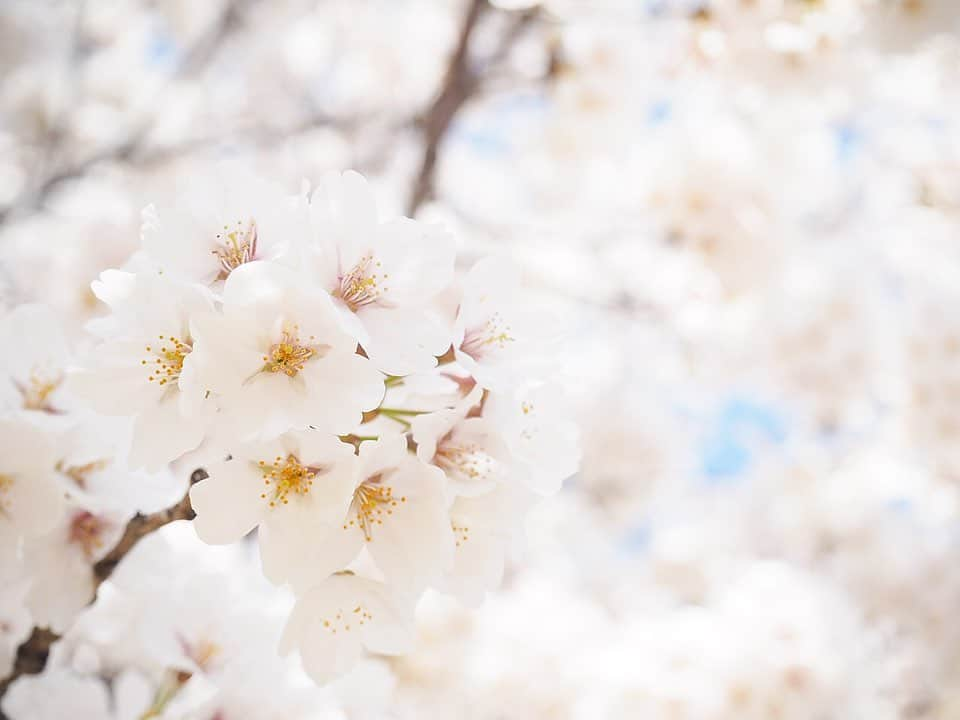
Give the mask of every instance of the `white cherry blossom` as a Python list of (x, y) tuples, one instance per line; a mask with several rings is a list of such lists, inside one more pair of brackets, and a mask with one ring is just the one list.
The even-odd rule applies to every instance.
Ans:
[(418, 591), (435, 581), (452, 560), (453, 538), (448, 516), (443, 474), (439, 469), (422, 462), (407, 448), (406, 436), (385, 436), (378, 440), (360, 442), (351, 491), (345, 510), (316, 541), (301, 549), (304, 572), (295, 579), (295, 586), (304, 587), (348, 566), (365, 547), (388, 582), (401, 588)]
[(461, 296), (454, 327), (454, 348), (456, 360), (486, 389), (505, 389), (515, 386), (519, 375), (542, 363), (554, 349), (553, 322), (547, 314), (532, 307), (529, 298), (524, 296), (520, 269), (515, 264), (498, 257), (490, 257), (478, 261), (463, 279)]
[(36, 624), (49, 627), (57, 633), (65, 633), (78, 612), (93, 599), (94, 591), (93, 565), (111, 550), (122, 535), (128, 516), (115, 513), (95, 513), (75, 505), (68, 508), (57, 527), (40, 537), (27, 540), (24, 545), (24, 563), (30, 570), (31, 583), (26, 603)]
[(464, 603), (474, 607), (481, 605), (486, 593), (497, 588), (503, 577), (505, 557), (512, 543), (521, 532), (523, 515), (530, 504), (529, 492), (507, 485), (501, 485), (487, 493), (471, 497), (457, 497), (450, 510), (450, 519), (455, 539), (454, 563), (439, 585), (440, 589), (454, 594)]
[(193, 179), (179, 196), (175, 207), (163, 208), (148, 207), (143, 213), (142, 246), (148, 260), (162, 272), (210, 287), (219, 287), (231, 272), (242, 265), (257, 260), (273, 260), (290, 255), (295, 256), (310, 232), (305, 200), (297, 196), (288, 195), (280, 188), (258, 178), (242, 168), (227, 166), (214, 175)]
[(211, 300), (201, 289), (149, 273), (132, 274), (118, 271), (105, 271), (93, 291), (115, 311), (99, 328), (108, 335), (106, 339), (91, 351), (83, 368), (69, 378), (70, 388), (83, 397), (94, 410), (103, 414), (135, 417), (129, 464), (155, 470), (202, 443), (215, 409), (196, 380), (191, 356), (195, 347), (190, 328), (190, 318), (196, 313), (211, 308)]
[(198, 534), (205, 542), (217, 544), (235, 542), (255, 527), (259, 527), (259, 539), (265, 575), (278, 584), (303, 571), (313, 546), (324, 541), (331, 526), (342, 518), (353, 495), (356, 459), (351, 445), (315, 430), (289, 432), (273, 441), (235, 447), (230, 460), (207, 467), (209, 477), (192, 488), (191, 498), (197, 517), (194, 523)]
[(481, 416), (482, 389), (478, 386), (455, 407), (415, 416), (411, 420), (411, 435), (417, 446), (417, 455), (422, 461), (435, 465), (444, 471), (453, 494), (466, 496), (482, 494), (491, 491), (496, 485), (509, 480), (511, 458), (501, 431), (486, 418)]
[(198, 383), (215, 397), (221, 409), (218, 425), (220, 434), (233, 440), (271, 439), (290, 429), (316, 427), (327, 432), (346, 433), (359, 423), (363, 412), (377, 407), (384, 393), (383, 376), (368, 359), (356, 353), (356, 341), (338, 327), (330, 297), (323, 291), (304, 285), (292, 271), (273, 263), (255, 262), (234, 270), (223, 286), (223, 313), (208, 313), (194, 316), (191, 326), (196, 343), (194, 350)]
[(316, 237), (310, 270), (312, 278), (333, 296), (343, 329), (356, 339), (379, 369), (394, 376), (427, 371), (436, 365), (436, 358), (450, 347), (449, 331), (431, 309), (431, 301), (453, 281), (454, 242), (441, 228), (405, 218), (380, 221), (373, 193), (364, 177), (352, 171), (340, 175), (328, 175), (311, 196), (310, 209)]
[(346, 572), (338, 573), (309, 589), (299, 597), (281, 638), (280, 651), (285, 654), (298, 648), (306, 672), (318, 683), (324, 684), (354, 667), (362, 657), (363, 650), (392, 655), (408, 652), (414, 642), (413, 607), (408, 598), (381, 583)]
[(565, 407), (560, 389), (549, 384), (505, 394), (491, 393), (485, 401), (483, 415), (502, 432), (517, 471), (517, 479), (539, 494), (550, 494), (558, 491), (563, 481), (577, 471), (581, 455), (578, 429)]
[(71, 405), (71, 400), (64, 388), (67, 368), (71, 361), (71, 351), (57, 315), (46, 305), (31, 304), (19, 306), (0, 319), (0, 346), (11, 350), (0, 354), (0, 407), (10, 410), (19, 410), (61, 417)]

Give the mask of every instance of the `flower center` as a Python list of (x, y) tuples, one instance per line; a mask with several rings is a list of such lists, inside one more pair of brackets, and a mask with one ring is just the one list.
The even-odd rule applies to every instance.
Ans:
[(514, 342), (515, 338), (511, 334), (511, 328), (503, 319), (499, 313), (494, 313), (486, 322), (479, 326), (466, 331), (460, 349), (475, 360), (480, 360), (493, 350), (502, 349), (509, 343)]
[(69, 479), (80, 489), (86, 489), (91, 475), (97, 472), (104, 470), (110, 463), (110, 459), (98, 459), (82, 465), (65, 465), (63, 460), (59, 461), (55, 466), (55, 470)]
[(62, 385), (63, 378), (62, 373), (51, 379), (43, 377), (35, 371), (30, 375), (29, 385), (15, 384), (22, 397), (22, 404), (24, 409), (51, 413), (57, 413), (56, 409), (50, 404), (50, 396)]
[(469, 527), (465, 526), (459, 526), (451, 522), (451, 528), (454, 534), (456, 547), (460, 547), (464, 543), (466, 543), (469, 539)]
[(211, 252), (218, 258), (221, 269), (218, 279), (224, 279), (235, 269), (241, 265), (256, 259), (258, 233), (255, 221), (251, 220), (247, 222), (237, 221), (235, 228), (224, 224), (222, 232), (216, 235), (217, 247)]
[(185, 357), (192, 351), (192, 340), (188, 337), (184, 342), (174, 336), (158, 335), (159, 345), (146, 345), (145, 350), (149, 354), (147, 358), (141, 360), (141, 365), (147, 368), (149, 374), (147, 378), (149, 382), (156, 382), (161, 386), (177, 382), (181, 373)]
[(339, 284), (333, 293), (335, 297), (339, 297), (351, 310), (355, 311), (364, 306), (375, 303), (389, 288), (383, 284), (389, 276), (387, 273), (379, 274), (380, 261), (375, 260), (371, 252), (361, 258), (358, 262), (349, 272), (338, 277)]
[(432, 463), (446, 472), (451, 477), (468, 482), (481, 482), (487, 480), (495, 469), (496, 461), (485, 451), (475, 443), (458, 443), (452, 440), (449, 433), (439, 442)]
[(178, 638), (184, 654), (203, 670), (208, 671), (212, 665), (212, 661), (220, 654), (221, 648), (215, 643), (206, 639), (202, 639), (197, 642), (191, 643), (181, 637)]
[(373, 615), (361, 604), (356, 606), (352, 611), (347, 611), (341, 608), (338, 609), (335, 615), (330, 618), (322, 618), (323, 627), (333, 634), (337, 633), (338, 629), (348, 632), (351, 630), (351, 623), (355, 623), (360, 626), (373, 619)]
[(7, 515), (8, 506), (8, 501), (5, 501), (4, 497), (11, 489), (14, 483), (14, 478), (13, 476), (0, 473), (0, 515)]
[(324, 468), (301, 465), (297, 457), (291, 454), (285, 459), (278, 455), (270, 465), (265, 460), (258, 461), (257, 466), (262, 474), (266, 488), (261, 494), (261, 498), (269, 500), (269, 507), (275, 507), (279, 504), (288, 505), (290, 496), (304, 496), (308, 494), (316, 476), (324, 472)]
[(89, 512), (83, 511), (75, 514), (71, 519), (68, 536), (69, 542), (80, 546), (84, 554), (88, 559), (92, 559), (97, 551), (103, 546), (103, 534), (107, 524), (102, 520)]
[[(292, 331), (285, 330), (282, 335), (280, 341), (271, 346), (267, 355), (263, 356), (264, 365), (261, 371), (273, 373), (282, 373), (290, 377), (296, 376), (304, 367), (307, 362), (317, 354), (317, 346), (301, 343), (296, 326)], [(315, 336), (310, 336), (309, 340), (315, 340)]]
[(406, 503), (406, 497), (394, 498), (392, 487), (383, 484), (387, 470), (376, 474), (368, 478), (355, 489), (349, 515), (355, 516), (342, 526), (345, 530), (358, 526), (363, 532), (366, 542), (372, 541), (372, 530), (374, 525), (383, 525), (383, 514), (392, 515), (392, 508), (397, 507), (398, 503)]

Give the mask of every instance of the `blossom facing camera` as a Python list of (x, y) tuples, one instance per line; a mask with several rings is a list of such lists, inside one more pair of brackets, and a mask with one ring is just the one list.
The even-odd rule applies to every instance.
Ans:
[(340, 329), (335, 318), (331, 298), (323, 290), (306, 285), (301, 277), (286, 268), (271, 263), (251, 263), (233, 272), (224, 285), (222, 311), (197, 314), (190, 324), (195, 340), (197, 383), (215, 398), (220, 410), (217, 421), (219, 433), (242, 441), (272, 439), (289, 430), (313, 427), (332, 433), (347, 433), (361, 422), (363, 413), (377, 407), (384, 393), (383, 376), (369, 360), (356, 352), (356, 341)]
[(212, 299), (199, 288), (150, 273), (133, 273), (106, 271), (94, 285), (94, 293), (113, 310), (108, 320), (96, 326), (106, 337), (90, 351), (81, 368), (69, 378), (69, 387), (95, 411), (107, 415), (132, 417), (135, 422), (129, 460), (132, 466), (156, 470), (202, 443), (216, 409), (198, 383), (193, 358), (194, 342), (189, 322), (193, 316), (212, 307)]
[(332, 295), (341, 327), (360, 344), (369, 358), (380, 370), (391, 375), (404, 375), (429, 371), (450, 345), (450, 334), (431, 303), (453, 280), (454, 245), (451, 237), (441, 229), (407, 218), (380, 222), (373, 192), (364, 177), (354, 171), (330, 176), (311, 195), (310, 208), (314, 237), (308, 256), (311, 276)]
[(413, 608), (409, 598), (390, 589), (387, 585), (346, 572), (334, 575), (301, 595), (286, 625), (280, 644), (280, 652), (286, 654), (299, 648), (304, 668), (317, 683), (324, 684), (345, 673), (357, 664), (364, 650), (389, 655), (403, 654), (411, 649), (414, 641)]
[(194, 523), (198, 534), (206, 543), (219, 544), (236, 542), (257, 526), (264, 572), (274, 582), (281, 583), (307, 573), (311, 548), (325, 540), (327, 533), (344, 513), (351, 497), (356, 459), (351, 446), (330, 435), (314, 430), (289, 432), (272, 441), (239, 446), (233, 451), (231, 459), (209, 466), (209, 476), (191, 489), (191, 501), (197, 516)]

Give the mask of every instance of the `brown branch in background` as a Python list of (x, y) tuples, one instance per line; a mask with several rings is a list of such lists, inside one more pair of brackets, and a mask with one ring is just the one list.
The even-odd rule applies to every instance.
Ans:
[[(448, 63), (447, 70), (439, 93), (419, 121), (424, 143), (422, 160), (407, 207), (407, 214), (412, 217), (422, 204), (433, 197), (435, 171), (439, 148), (455, 117), (462, 107), (479, 89), (483, 80), (483, 75), (470, 66), (470, 46), (472, 37), (482, 15), (489, 7), (488, 0), (471, 0), (462, 22), (457, 43)], [(502, 62), (515, 42), (530, 23), (539, 14), (537, 8), (515, 13), (511, 23), (501, 38), (497, 47), (483, 65), (488, 69)]]
[[(123, 535), (115, 547), (103, 558), (92, 567), (95, 591), (113, 572), (118, 565), (140, 540), (149, 534), (170, 523), (179, 520), (191, 520), (196, 516), (190, 503), (189, 490), (177, 504), (164, 510), (147, 515), (138, 514), (129, 521)], [(35, 627), (29, 638), (19, 646), (11, 673), (0, 681), (0, 699), (2, 699), (10, 685), (22, 676), (41, 673), (45, 667), (52, 645), (59, 639), (58, 635), (48, 629)], [(207, 473), (201, 468), (191, 473), (190, 486), (207, 477)], [(0, 710), (0, 720), (5, 720), (4, 714)]]
[[(33, 189), (25, 193), (6, 209), (0, 209), (0, 226), (17, 213), (35, 211), (41, 207), (53, 192), (65, 182), (83, 177), (96, 166), (105, 162), (121, 162), (129, 160), (142, 150), (148, 136), (153, 127), (154, 118), (151, 116), (131, 130), (123, 140), (98, 149), (82, 159), (61, 164), (35, 183)], [(230, 0), (209, 30), (193, 45), (186, 51), (180, 64), (168, 79), (168, 83), (200, 72), (216, 58), (221, 48), (234, 33), (242, 27), (242, 6), (253, 0)], [(64, 136), (62, 129), (63, 122), (59, 122), (55, 128), (45, 155), (54, 156), (60, 152)], [(75, 50), (73, 66), (81, 61), (82, 54)], [(82, 17), (82, 6), (78, 13), (78, 28)], [(76, 39), (74, 44), (81, 45), (80, 40)], [(76, 33), (79, 38), (79, 28)]]
[(412, 216), (420, 206), (433, 194), (433, 178), (439, 144), (446, 133), (454, 117), (462, 105), (472, 95), (479, 81), (469, 66), (469, 48), (472, 35), (484, 10), (488, 8), (488, 0), (471, 0), (462, 23), (457, 44), (451, 57), (440, 92), (422, 119), (421, 126), (424, 138), (424, 150), (421, 165), (407, 209), (408, 215)]

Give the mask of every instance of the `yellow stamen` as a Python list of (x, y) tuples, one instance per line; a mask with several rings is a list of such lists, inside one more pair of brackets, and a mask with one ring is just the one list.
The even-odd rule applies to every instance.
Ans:
[(463, 352), (476, 360), (480, 360), (492, 350), (504, 349), (507, 344), (516, 341), (511, 332), (511, 327), (507, 325), (499, 313), (494, 313), (485, 323), (466, 332), (460, 348)]
[(22, 397), (22, 404), (24, 409), (51, 413), (57, 412), (50, 403), (50, 396), (61, 386), (63, 379), (62, 374), (58, 374), (55, 378), (49, 379), (42, 377), (36, 371), (30, 374), (29, 386), (16, 385)]
[(158, 335), (159, 346), (150, 345), (144, 346), (148, 356), (141, 361), (141, 365), (148, 369), (148, 382), (156, 382), (161, 386), (177, 382), (182, 371), (185, 358), (192, 350), (192, 341), (189, 337), (183, 341), (173, 336)]
[[(290, 377), (294, 377), (303, 370), (306, 363), (318, 353), (318, 346), (305, 344), (300, 341), (298, 334), (298, 329), (295, 325), (292, 330), (285, 330), (282, 334), (280, 341), (272, 346), (267, 355), (263, 356), (264, 365), (261, 371), (273, 373), (282, 373)], [(315, 336), (310, 336), (309, 340), (315, 340)]]
[(246, 224), (242, 221), (238, 221), (236, 228), (232, 229), (228, 225), (223, 225), (223, 232), (216, 235), (217, 247), (211, 252), (218, 258), (221, 269), (217, 279), (224, 279), (235, 269), (241, 265), (256, 259), (258, 233), (255, 221), (251, 220)]
[(285, 459), (278, 455), (271, 464), (262, 460), (257, 463), (258, 470), (262, 473), (266, 490), (261, 494), (261, 498), (269, 500), (269, 507), (289, 504), (289, 496), (304, 496), (308, 494), (316, 476), (324, 472), (324, 468), (307, 466), (302, 465), (297, 457), (291, 454)]
[(63, 460), (59, 461), (55, 467), (56, 471), (67, 477), (78, 487), (82, 489), (86, 489), (90, 475), (105, 469), (110, 463), (110, 459), (98, 459), (82, 465), (72, 466), (65, 465)]
[(397, 507), (399, 503), (406, 503), (406, 497), (395, 498), (393, 494), (393, 488), (383, 484), (385, 473), (381, 472), (369, 477), (355, 489), (348, 517), (355, 516), (342, 526), (345, 530), (357, 527), (362, 531), (367, 542), (372, 541), (372, 530), (375, 525), (382, 525), (384, 516), (393, 515), (393, 508)]
[(388, 273), (381, 274), (377, 271), (381, 266), (380, 262), (375, 259), (371, 252), (362, 257), (354, 267), (347, 273), (339, 277), (339, 286), (335, 288), (333, 293), (335, 297), (339, 297), (350, 309), (355, 311), (364, 306), (377, 302), (384, 293), (388, 292), (389, 288), (383, 284), (389, 277)]

